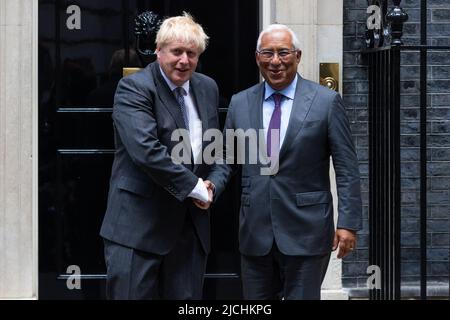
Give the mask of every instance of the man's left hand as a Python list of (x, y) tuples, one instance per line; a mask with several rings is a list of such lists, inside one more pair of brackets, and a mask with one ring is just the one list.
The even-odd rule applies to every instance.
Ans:
[(345, 229), (337, 229), (335, 233), (332, 250), (335, 251), (338, 247), (337, 258), (342, 258), (349, 254), (350, 253), (356, 248), (356, 231)]

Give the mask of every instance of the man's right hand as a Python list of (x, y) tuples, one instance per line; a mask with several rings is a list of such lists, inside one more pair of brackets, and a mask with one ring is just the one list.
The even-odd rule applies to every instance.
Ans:
[(213, 195), (214, 185), (211, 181), (207, 180), (205, 180), (204, 183), (208, 191), (208, 196), (209, 198), (208, 202), (204, 202), (200, 200), (194, 198), (193, 201), (195, 205), (201, 209), (206, 210), (210, 207), (211, 204), (213, 199)]

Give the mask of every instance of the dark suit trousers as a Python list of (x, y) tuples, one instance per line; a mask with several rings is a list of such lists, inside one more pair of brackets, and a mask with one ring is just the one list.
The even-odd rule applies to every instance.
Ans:
[(269, 254), (265, 256), (251, 256), (241, 255), (241, 266), (244, 298), (250, 300), (279, 300), (283, 298), (286, 300), (319, 300), (321, 285), (326, 272), (330, 256), (330, 254), (315, 256), (288, 256), (280, 252), (275, 243)]
[(134, 300), (149, 299), (169, 299), (173, 300), (202, 299), (203, 279), (206, 268), (207, 256), (203, 250), (188, 213), (181, 234), (174, 247), (167, 255), (159, 255), (141, 251), (123, 246), (105, 239), (105, 258), (107, 269), (107, 281), (106, 290), (108, 299)]

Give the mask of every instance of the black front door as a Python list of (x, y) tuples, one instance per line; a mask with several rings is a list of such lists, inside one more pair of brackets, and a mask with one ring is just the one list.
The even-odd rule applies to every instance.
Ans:
[[(114, 92), (124, 67), (139, 67), (141, 63), (134, 53), (134, 18), (142, 12), (151, 10), (162, 17), (176, 15), (186, 11), (192, 14), (212, 39), (199, 64), (199, 71), (217, 80), (221, 94), (221, 120), (223, 125), (227, 105), (231, 95), (258, 82), (258, 71), (253, 59), (259, 23), (259, 0), (252, 1), (140, 0), (80, 0), (74, 1), (52, 0), (39, 0), (39, 298), (44, 299), (104, 299), (105, 275), (102, 240), (98, 234), (105, 210), (109, 179), (114, 150), (111, 114)], [(209, 258), (205, 283), (205, 299), (240, 299), (241, 295), (237, 234), (239, 199), (238, 185), (234, 179), (212, 211), (212, 252)]]

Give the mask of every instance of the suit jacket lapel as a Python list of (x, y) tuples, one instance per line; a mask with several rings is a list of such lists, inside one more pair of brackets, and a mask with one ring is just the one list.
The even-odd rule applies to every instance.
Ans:
[(198, 78), (194, 74), (191, 79), (190, 86), (194, 100), (195, 105), (202, 123), (202, 131), (205, 132), (209, 128), (208, 123), (208, 109), (207, 102), (205, 97), (204, 88)]
[[(195, 106), (202, 124), (202, 148), (201, 153), (209, 142), (203, 141), (203, 135), (205, 131), (209, 128), (208, 119), (208, 107), (204, 91), (204, 88), (198, 78), (194, 74), (190, 81), (190, 88), (194, 100)], [(194, 168), (193, 171), (196, 172), (199, 166), (198, 164), (194, 164)], [(203, 157), (202, 160), (203, 162)]]
[(265, 137), (260, 137), (259, 131), (264, 130), (263, 121), (263, 114), (262, 109), (264, 94), (264, 82), (262, 82), (252, 90), (249, 92), (247, 97), (249, 106), (249, 110), (250, 128), (255, 129), (257, 134), (258, 147), (258, 156), (261, 160), (262, 157), (266, 161), (265, 154), (266, 146)]
[[(180, 106), (173, 93), (170, 89), (167, 83), (163, 77), (160, 70), (159, 65), (156, 61), (150, 65), (153, 76), (158, 95), (161, 100), (163, 105), (169, 112), (175, 121), (176, 127), (187, 129), (184, 121)], [(184, 166), (192, 170), (193, 166), (192, 157), (191, 155), (191, 164), (184, 164)]]
[(297, 83), (296, 91), (289, 121), (287, 129), (285, 138), (282, 145), (280, 152), (280, 160), (287, 151), (293, 144), (295, 138), (298, 134), (309, 111), (314, 97), (317, 91), (309, 85), (307, 81), (303, 80), (300, 76)]
[(250, 107), (249, 109), (250, 127), (258, 130), (263, 128), (263, 121), (262, 108), (264, 92), (264, 82), (254, 88), (254, 90), (250, 91), (248, 95), (248, 102)]
[(150, 65), (153, 76), (157, 90), (159, 96), (164, 105), (172, 116), (173, 117), (178, 128), (186, 128), (181, 110), (179, 106), (178, 102), (161, 74), (158, 63), (156, 61)]

